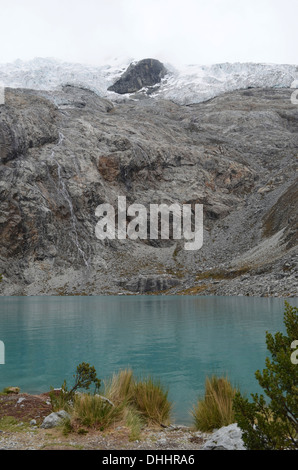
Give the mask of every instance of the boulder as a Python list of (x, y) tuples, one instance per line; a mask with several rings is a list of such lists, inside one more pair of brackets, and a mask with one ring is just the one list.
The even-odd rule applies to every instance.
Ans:
[(20, 390), (20, 388), (18, 387), (9, 387), (5, 389), (5, 392), (8, 394), (19, 394)]
[(70, 415), (64, 410), (59, 410), (61, 411), (51, 413), (51, 414), (44, 418), (44, 420), (40, 427), (46, 429), (55, 427), (59, 425), (64, 421), (62, 420), (70, 419)]
[(113, 85), (108, 88), (108, 90), (120, 94), (133, 93), (145, 87), (149, 87), (155, 85), (160, 82), (163, 77), (167, 74), (167, 70), (161, 62), (155, 59), (143, 59), (135, 64), (131, 64), (121, 77)]
[(205, 443), (202, 450), (246, 450), (244, 444), (242, 440), (242, 432), (236, 423), (223, 427), (213, 432), (210, 437)]

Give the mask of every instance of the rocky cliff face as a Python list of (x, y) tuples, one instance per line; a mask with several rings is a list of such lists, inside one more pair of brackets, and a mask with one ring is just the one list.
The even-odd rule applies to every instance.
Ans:
[[(1, 295), (69, 294), (162, 293), (238, 295), (297, 295), (297, 206), (298, 107), (290, 102), (291, 89), (253, 89), (231, 92), (200, 104), (184, 106), (160, 99), (125, 100), (114, 104), (83, 88), (65, 86), (59, 91), (36, 91), (20, 89), (6, 89), (6, 102), (0, 109), (0, 271), (3, 275), (0, 291)], [(204, 204), (204, 242), (201, 250), (185, 251), (184, 240), (98, 240), (94, 233), (98, 220), (94, 213), (98, 205), (107, 202), (116, 207), (118, 196), (126, 196), (127, 204), (140, 203), (147, 207), (152, 203)]]

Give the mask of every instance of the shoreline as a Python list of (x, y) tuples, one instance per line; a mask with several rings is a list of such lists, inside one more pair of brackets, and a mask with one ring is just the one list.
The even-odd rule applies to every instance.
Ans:
[(65, 435), (61, 426), (45, 429), (40, 427), (44, 418), (53, 412), (48, 393), (33, 395), (25, 393), (0, 394), (0, 450), (140, 450), (191, 450), (195, 451), (204, 450), (242, 450), (243, 444), (240, 437), (240, 432), (237, 428), (236, 424), (228, 426), (217, 431), (222, 433), (214, 439), (213, 433), (205, 433), (194, 430), (191, 426), (177, 425), (170, 425), (166, 427), (154, 425), (147, 425), (142, 428), (139, 439), (131, 440), (128, 427), (117, 424), (103, 431), (90, 428), (86, 433), (72, 432)]

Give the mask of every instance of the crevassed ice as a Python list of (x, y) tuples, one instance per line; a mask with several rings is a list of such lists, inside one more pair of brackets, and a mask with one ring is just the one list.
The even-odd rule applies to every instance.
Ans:
[[(176, 68), (169, 64), (164, 64), (171, 72), (162, 81), (160, 88), (151, 97), (169, 99), (180, 104), (189, 104), (202, 102), (226, 92), (251, 87), (281, 87), (290, 88), (293, 81), (298, 79), (298, 66), (284, 64), (228, 63), (208, 65), (190, 65)], [(107, 91), (108, 87), (116, 81), (131, 63), (133, 59), (116, 60), (107, 65), (97, 66), (74, 63), (68, 63), (53, 59), (38, 58), (31, 61), (25, 62), (19, 60), (8, 64), (0, 64), (0, 80), (6, 87), (18, 87), (42, 90), (52, 90), (66, 83), (76, 85), (85, 86), (101, 96), (111, 99), (120, 99), (119, 95)]]

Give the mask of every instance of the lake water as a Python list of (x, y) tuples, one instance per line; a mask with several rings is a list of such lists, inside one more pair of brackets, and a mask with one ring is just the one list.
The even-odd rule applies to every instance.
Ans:
[[(213, 374), (225, 374), (231, 379), (232, 383), (240, 387), (242, 392), (248, 394), (261, 391), (254, 375), (256, 369), (264, 369), (267, 352), (265, 340), (266, 331), (273, 333), (285, 330), (283, 322), (284, 300), (267, 298), (201, 296), (123, 296), (55, 297), (40, 296), (36, 297), (0, 297), (0, 339), (5, 345), (5, 364), (0, 366), (0, 389), (9, 386), (19, 386), (23, 392), (34, 393), (49, 391), (50, 387), (61, 387), (65, 378), (70, 386), (77, 365), (83, 361), (95, 366), (99, 378), (105, 379), (121, 369), (131, 367), (137, 377), (152, 375), (169, 388), (169, 397), (175, 403), (174, 416), (176, 423), (189, 424), (191, 419), (189, 412), (198, 397), (204, 393), (205, 376)], [(296, 298), (288, 300), (291, 305), (298, 306)]]

